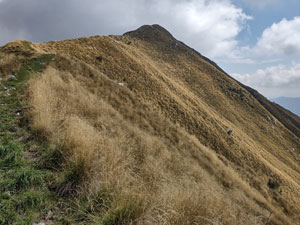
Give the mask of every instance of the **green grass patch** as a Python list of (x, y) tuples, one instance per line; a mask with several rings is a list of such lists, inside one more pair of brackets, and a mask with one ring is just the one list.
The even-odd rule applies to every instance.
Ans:
[[(53, 201), (52, 193), (46, 188), (53, 178), (50, 171), (40, 168), (36, 166), (39, 159), (34, 157), (34, 154), (27, 151), (29, 145), (34, 144), (26, 139), (32, 136), (28, 124), (21, 122), (25, 119), (24, 112), (26, 105), (22, 100), (26, 83), (33, 73), (41, 72), (46, 68), (46, 63), (53, 59), (54, 55), (43, 55), (39, 57), (32, 58), (24, 62), (16, 76), (16, 80), (9, 80), (0, 83), (0, 224), (32, 224), (40, 221), (40, 216), (47, 211), (48, 203)], [(38, 142), (34, 141), (37, 147), (36, 151), (39, 152), (42, 148)]]
[(24, 159), (24, 145), (15, 142), (7, 145), (0, 145), (1, 154), (0, 169), (0, 224), (32, 224), (37, 215), (42, 214), (43, 210), (46, 210), (47, 206), (44, 202), (51, 201), (51, 192), (47, 189), (47, 185), (50, 181), (49, 171), (38, 170), (34, 166), (34, 162)]
[(7, 170), (12, 168), (19, 167), (21, 166), (23, 162), (22, 159), (23, 157), (23, 153), (20, 144), (15, 142), (11, 142), (13, 143), (9, 143), (6, 145), (0, 145), (0, 168), (3, 170)]
[(43, 54), (45, 55), (40, 55), (42, 56), (32, 58), (24, 62), (19, 71), (16, 75), (17, 80), (11, 80), (4, 82), (5, 86), (16, 87), (24, 85), (24, 82), (28, 81), (28, 80), (33, 73), (35, 73), (42, 72), (46, 67), (47, 63), (53, 59), (54, 59), (55, 55), (53, 54)]
[(19, 192), (22, 190), (31, 188), (31, 187), (43, 184), (44, 180), (44, 174), (40, 171), (36, 169), (31, 166), (22, 166), (20, 167), (14, 168), (10, 170), (6, 171), (5, 176), (3, 176), (4, 180), (4, 182), (0, 182), (2, 191), (8, 191)]

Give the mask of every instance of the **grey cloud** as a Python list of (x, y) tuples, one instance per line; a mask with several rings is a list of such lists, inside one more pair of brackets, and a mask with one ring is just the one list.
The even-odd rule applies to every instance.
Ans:
[(294, 44), (295, 45), (291, 44), (287, 44), (286, 47), (285, 45), (283, 49), (282, 47), (282, 52), (283, 50), (284, 54), (288, 55), (292, 55), (296, 54), (300, 52), (300, 50), (299, 46)]
[[(5, 0), (0, 3), (0, 27), (5, 28), (10, 31), (10, 35), (4, 40), (0, 37), (1, 44), (8, 41), (7, 38), (15, 39), (14, 35), (23, 30), (24, 39), (29, 39), (35, 42), (63, 39), (81, 36), (85, 36), (97, 34), (104, 34), (115, 33), (116, 31), (123, 32), (132, 25), (128, 23), (127, 27), (122, 27), (122, 23), (130, 13), (131, 8), (130, 5), (125, 5), (122, 1), (109, 3), (105, 1), (96, 1), (90, 0), (86, 1), (72, 0), (53, 0), (49, 1), (43, 0)], [(108, 7), (112, 9), (111, 11), (107, 11)]]
[(178, 38), (210, 57), (226, 55), (237, 45), (235, 38), (243, 28), (243, 24), (249, 17), (243, 13), (242, 9), (238, 8), (232, 4), (230, 0), (145, 0), (87, 0), (83, 1), (79, 0), (3, 0), (0, 3), (0, 28), (6, 35), (0, 35), (0, 44), (15, 39), (27, 39), (34, 42), (38, 42), (64, 39), (82, 36), (114, 34), (121, 34), (127, 31), (135, 29), (141, 25), (158, 23), (167, 28)]

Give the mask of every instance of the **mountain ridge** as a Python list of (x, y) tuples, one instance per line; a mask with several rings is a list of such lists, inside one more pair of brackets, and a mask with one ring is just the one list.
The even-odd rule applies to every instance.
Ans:
[[(281, 106), (273, 103), (263, 96), (257, 91), (252, 88), (245, 85), (236, 80), (221, 68), (215, 62), (204, 56), (200, 53), (194, 49), (186, 45), (182, 42), (178, 41), (164, 28), (157, 24), (154, 25), (145, 25), (137, 29), (137, 30), (126, 33), (122, 36), (131, 35), (136, 38), (146, 39), (148, 41), (152, 41), (151, 36), (156, 41), (163, 41), (175, 45), (175, 49), (178, 45), (184, 48), (188, 49), (192, 51), (220, 71), (238, 83), (244, 88), (249, 91), (249, 93), (259, 101), (268, 111), (288, 128), (292, 132), (300, 139), (300, 117), (297, 115), (287, 110)], [(163, 36), (168, 38), (155, 38), (158, 37), (163, 37)]]
[[(272, 108), (268, 110), (260, 101), (258, 93), (234, 80), (213, 62), (174, 38), (169, 32), (157, 25), (143, 27), (120, 36), (97, 36), (54, 42), (36, 44), (25, 42), (13, 42), (1, 48), (1, 54), (17, 54), (1, 71), (11, 72), (13, 65), (21, 64), (25, 56), (25, 61), (43, 54), (50, 54), (54, 56), (48, 63), (45, 71), (31, 79), (27, 90), (30, 108), (31, 128), (62, 150), (66, 162), (65, 167), (83, 162), (83, 181), (76, 188), (83, 188), (87, 186), (92, 193), (98, 193), (102, 186), (113, 192), (116, 199), (134, 196), (146, 204), (144, 212), (137, 211), (135, 221), (163, 224), (167, 222), (173, 224), (206, 223), (204, 217), (225, 224), (253, 224), (255, 220), (262, 224), (297, 224), (300, 198), (297, 191), (300, 184), (298, 156), (300, 149), (299, 139), (295, 138), (296, 129), (293, 134), (282, 121), (289, 120), (287, 116), (275, 116)], [(114, 201), (106, 213), (112, 215), (118, 207)], [(207, 212), (199, 205), (205, 201), (210, 207)], [(169, 209), (168, 213), (157, 215), (156, 207), (160, 210)], [(217, 213), (221, 215), (221, 220), (217, 221)], [(96, 180), (97, 175), (106, 180)], [(227, 204), (231, 205), (221, 214)], [(128, 223), (134, 220), (126, 217)]]

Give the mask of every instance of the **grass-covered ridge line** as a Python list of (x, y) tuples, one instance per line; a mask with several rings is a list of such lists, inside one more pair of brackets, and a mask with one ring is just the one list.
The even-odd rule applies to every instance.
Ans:
[(34, 139), (29, 129), (25, 113), (26, 105), (23, 100), (25, 84), (32, 74), (44, 71), (46, 62), (47, 63), (55, 56), (47, 54), (24, 61), (18, 73), (14, 75), (16, 79), (11, 79), (0, 83), (0, 177), (0, 224), (31, 224), (34, 222), (40, 222), (41, 216), (49, 211), (49, 203), (51, 200), (51, 194), (47, 187), (53, 178), (50, 172), (39, 167), (38, 159), (38, 155), (40, 151), (44, 150), (45, 146), (43, 146)]

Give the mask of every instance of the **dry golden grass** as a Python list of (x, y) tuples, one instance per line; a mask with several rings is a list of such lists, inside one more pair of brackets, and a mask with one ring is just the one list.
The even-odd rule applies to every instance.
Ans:
[[(110, 95), (110, 99), (103, 95), (103, 90), (98, 93), (92, 93), (89, 87), (83, 82), (85, 73), (71, 74), (67, 72), (62, 72), (50, 67), (46, 70), (44, 74), (31, 80), (28, 88), (30, 103), (32, 107), (33, 129), (48, 137), (55, 146), (61, 148), (65, 161), (65, 166), (66, 171), (81, 168), (76, 177), (79, 182), (75, 186), (66, 182), (60, 192), (64, 193), (74, 189), (96, 196), (104, 190), (109, 190), (113, 197), (102, 222), (113, 220), (117, 210), (123, 207), (125, 212), (129, 210), (133, 217), (124, 217), (123, 223), (154, 224), (263, 224), (267, 220), (269, 211), (275, 211), (258, 192), (250, 189), (233, 170), (225, 166), (212, 151), (200, 144), (197, 138), (186, 133), (182, 128), (173, 125), (164, 116), (147, 110), (143, 110), (146, 106), (136, 100), (134, 105), (125, 106), (128, 102), (133, 101), (134, 95), (100, 73), (92, 69), (88, 72), (93, 74), (93, 82), (95, 86), (106, 84)], [(124, 118), (111, 104), (110, 100), (119, 100), (120, 97), (126, 104), (121, 108), (134, 117)], [(279, 212), (274, 220), (285, 220)], [(89, 70), (83, 63), (79, 72)], [(177, 138), (177, 144), (172, 143), (172, 138)], [(157, 131), (160, 133), (167, 132), (163, 135), (156, 135)], [(262, 208), (255, 203), (266, 205)], [(101, 220), (94, 218), (96, 222)], [(139, 113), (134, 114), (137, 109)]]
[[(57, 150), (61, 153), (64, 175), (57, 186), (58, 194), (65, 195), (76, 193), (89, 199), (92, 208), (88, 214), (83, 210), (82, 214), (97, 224), (209, 224), (213, 225), (262, 224), (299, 224), (300, 200), (300, 169), (299, 165), (300, 141), (276, 119), (272, 123), (266, 119), (272, 115), (235, 81), (221, 72), (194, 52), (167, 36), (157, 41), (160, 35), (147, 34), (145, 39), (128, 34), (123, 36), (81, 38), (58, 42), (35, 44), (24, 42), (10, 43), (7, 47), (9, 51), (23, 50), (29, 54), (49, 53), (57, 55), (45, 72), (31, 79), (27, 89), (32, 128), (50, 141), (53, 151)], [(19, 61), (12, 55), (2, 53), (3, 62), (0, 68), (11, 67)], [(278, 189), (268, 188), (269, 179), (280, 184)], [(227, 134), (228, 129), (235, 131), (233, 137)]]
[(9, 74), (10, 76), (9, 72), (10, 73), (14, 72), (13, 73), (18, 71), (20, 67), (20, 63), (17, 56), (14, 54), (6, 54), (0, 53), (0, 77), (2, 77), (5, 81), (7, 78)]

